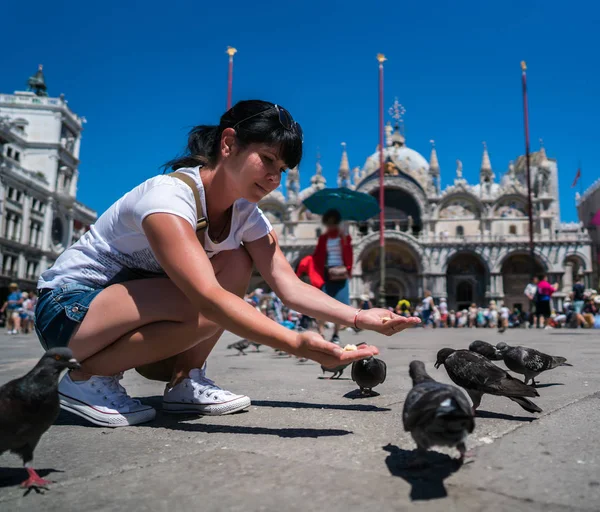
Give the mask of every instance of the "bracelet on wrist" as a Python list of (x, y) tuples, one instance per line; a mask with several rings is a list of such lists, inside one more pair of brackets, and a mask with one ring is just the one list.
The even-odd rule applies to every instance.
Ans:
[(359, 313), (362, 311), (362, 308), (357, 310), (354, 317), (354, 322), (353, 322), (355, 330), (359, 330), (358, 326), (357, 325), (357, 321)]

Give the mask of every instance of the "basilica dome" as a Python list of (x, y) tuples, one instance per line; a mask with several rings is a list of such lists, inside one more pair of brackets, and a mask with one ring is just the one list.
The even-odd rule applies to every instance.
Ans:
[[(395, 143), (384, 149), (384, 159), (387, 163), (386, 174), (397, 174), (399, 171), (408, 176), (418, 183), (423, 190), (427, 190), (429, 182), (431, 181), (429, 174), (429, 164), (425, 158), (419, 153), (403, 144)], [(368, 158), (365, 167), (365, 177), (379, 169), (379, 165), (380, 155), (378, 150)], [(396, 169), (392, 169), (395, 165)], [(393, 166), (389, 165), (391, 162)]]

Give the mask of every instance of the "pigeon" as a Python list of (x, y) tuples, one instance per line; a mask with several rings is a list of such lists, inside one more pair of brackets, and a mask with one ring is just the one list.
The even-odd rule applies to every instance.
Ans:
[(413, 386), (406, 398), (403, 410), (403, 420), (404, 430), (410, 432), (417, 446), (417, 458), (422, 460), (426, 451), (434, 446), (445, 446), (456, 447), (460, 454), (460, 460), (463, 461), (466, 450), (465, 441), (468, 435), (473, 432), (475, 426), (474, 413), (464, 392), (455, 386), (440, 383), (432, 379), (427, 373), (423, 362), (415, 360), (409, 364), (409, 374), (413, 382)]
[(506, 371), (500, 368), (478, 353), (467, 350), (456, 350), (449, 348), (443, 348), (437, 354), (436, 369), (443, 364), (449, 376), (454, 383), (466, 390), (473, 403), (473, 412), (479, 407), (483, 394), (489, 394), (506, 397), (517, 403), (528, 412), (543, 412), (538, 406), (525, 397), (539, 396), (536, 390), (509, 375)]
[(59, 404), (58, 383), (60, 374), (63, 370), (80, 368), (70, 349), (61, 347), (48, 350), (31, 371), (24, 376), (11, 381), (0, 387), (0, 454), (9, 451), (19, 455), (22, 459), (29, 476), (20, 486), (38, 491), (46, 487), (50, 482), (41, 478), (31, 466), (34, 451), (41, 437), (50, 427), (58, 416), (60, 408)]
[(365, 359), (353, 362), (351, 372), (352, 380), (357, 383), (363, 396), (376, 396), (376, 394), (371, 389), (384, 382), (386, 378), (387, 368), (385, 362), (372, 356)]
[(340, 365), (336, 367), (332, 368), (327, 368), (322, 365), (321, 364), (321, 368), (324, 375), (325, 372), (332, 373), (334, 374), (329, 378), (329, 380), (334, 379), (339, 379), (349, 364), (344, 364), (346, 365)]
[(238, 355), (248, 355), (243, 351), (246, 349), (250, 346), (250, 342), (246, 339), (242, 339), (238, 341), (227, 346), (227, 349), (231, 349), (233, 348), (237, 350), (238, 350)]
[(262, 344), (256, 342), (250, 341), (250, 345), (254, 346), (256, 352), (260, 352), (260, 346), (261, 348)]
[(525, 375), (524, 382), (526, 385), (531, 378), (533, 387), (537, 384), (534, 379), (542, 372), (561, 366), (571, 366), (564, 357), (552, 356), (545, 354), (533, 349), (520, 346), (512, 347), (503, 342), (496, 344), (496, 347), (502, 355), (504, 362), (508, 368), (516, 373)]
[(474, 340), (469, 346), (469, 350), (480, 354), (490, 360), (501, 360), (503, 359), (502, 355), (496, 347), (491, 344), (484, 341), (478, 340)]

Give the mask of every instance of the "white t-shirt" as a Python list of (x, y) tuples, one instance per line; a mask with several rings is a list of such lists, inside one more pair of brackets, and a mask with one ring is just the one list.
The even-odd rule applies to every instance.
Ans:
[[(95, 287), (106, 287), (112, 284), (136, 279), (163, 276), (164, 272), (156, 259), (142, 228), (142, 221), (151, 213), (169, 213), (185, 218), (195, 230), (197, 220), (196, 205), (193, 193), (189, 186), (180, 180), (167, 175), (159, 175), (147, 180), (117, 200), (77, 242), (62, 253), (51, 268), (43, 272), (38, 282), (38, 288), (55, 288), (68, 283), (77, 283)], [(227, 239), (220, 243), (213, 242), (206, 233), (204, 237), (204, 248), (209, 258), (223, 251), (237, 249), (241, 243), (254, 241), (267, 235), (273, 227), (256, 204), (241, 199), (234, 202), (230, 231)], [(193, 178), (199, 190), (203, 211), (206, 216), (206, 202), (203, 184), (199, 175), (199, 167), (177, 169)]]
[(329, 267), (340, 266), (344, 265), (342, 255), (341, 238), (337, 237), (338, 238), (328, 238), (326, 246), (327, 250), (327, 266)]

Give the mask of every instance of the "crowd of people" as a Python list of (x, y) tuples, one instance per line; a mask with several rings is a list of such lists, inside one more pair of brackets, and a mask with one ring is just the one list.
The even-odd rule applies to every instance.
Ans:
[(34, 330), (34, 312), (37, 301), (37, 296), (35, 292), (22, 292), (16, 283), (9, 284), (9, 294), (6, 300), (0, 309), (0, 315), (8, 334), (28, 334)]
[[(558, 290), (558, 283), (550, 284), (545, 275), (534, 277), (524, 290), (525, 304), (522, 308), (517, 306), (511, 308), (503, 301), (490, 300), (486, 305), (471, 304), (456, 310), (450, 309), (446, 298), (434, 299), (430, 291), (426, 290), (421, 301), (415, 302), (403, 297), (399, 299), (395, 307), (388, 308), (398, 315), (406, 317), (418, 317), (421, 321), (421, 326), (425, 328), (495, 328), (502, 332), (510, 328), (600, 328), (600, 295), (596, 290), (584, 288), (583, 278), (578, 277), (569, 296), (562, 301), (562, 307), (556, 308), (551, 296)], [(265, 292), (258, 287), (246, 297), (259, 311), (289, 328), (302, 330), (312, 327), (322, 334), (324, 326), (311, 318), (284, 307), (274, 292)], [(309, 276), (313, 270), (311, 266), (311, 257), (306, 257), (298, 267), (298, 275)], [(373, 298), (366, 294), (360, 297), (359, 306), (365, 310), (375, 307)], [(339, 326), (330, 326), (335, 329), (331, 340), (336, 343)]]
[(394, 309), (395, 313), (406, 317), (417, 316), (422, 320), (422, 327), (431, 326), (441, 328), (496, 328), (503, 331), (509, 328), (600, 328), (600, 295), (594, 289), (586, 289), (581, 276), (577, 278), (569, 295), (562, 303), (562, 307), (557, 309), (552, 297), (558, 289), (558, 283), (550, 284), (545, 274), (533, 278), (524, 290), (527, 306), (510, 308), (502, 301), (490, 300), (486, 306), (480, 306), (475, 303), (457, 310), (449, 309), (446, 298), (440, 298), (437, 304), (429, 291), (425, 291), (423, 300), (417, 304), (413, 304), (405, 298), (401, 298)]

